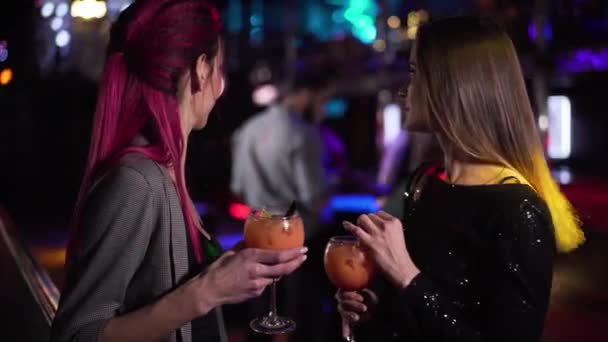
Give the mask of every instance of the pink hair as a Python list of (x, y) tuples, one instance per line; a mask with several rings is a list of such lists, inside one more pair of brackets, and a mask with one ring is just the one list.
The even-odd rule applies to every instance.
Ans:
[[(99, 90), (97, 107), (94, 119), (90, 148), (84, 177), (79, 194), (71, 230), (70, 249), (79, 248), (75, 233), (83, 203), (94, 181), (110, 168), (126, 153), (138, 152), (165, 166), (173, 168), (177, 190), (197, 261), (202, 262), (201, 242), (196, 228), (200, 225), (186, 188), (181, 158), (187, 141), (183, 140), (176, 96), (178, 78), (187, 70), (194, 71), (198, 57), (204, 54), (209, 58), (215, 58), (219, 48), (220, 19), (217, 10), (204, 0), (138, 0), (123, 12), (113, 27), (108, 52), (108, 56)], [(151, 144), (144, 146), (132, 146), (133, 139), (141, 133)], [(191, 92), (199, 91), (200, 85), (196, 77), (191, 77)]]

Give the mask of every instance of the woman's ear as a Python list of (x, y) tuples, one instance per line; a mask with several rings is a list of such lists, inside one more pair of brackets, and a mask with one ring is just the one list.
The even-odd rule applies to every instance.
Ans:
[(207, 78), (210, 75), (211, 67), (209, 64), (209, 60), (205, 54), (201, 54), (197, 59), (195, 68), (197, 80), (201, 83), (203, 83)]

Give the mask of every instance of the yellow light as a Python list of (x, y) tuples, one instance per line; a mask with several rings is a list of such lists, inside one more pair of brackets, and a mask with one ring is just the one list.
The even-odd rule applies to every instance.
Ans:
[(72, 17), (77, 18), (81, 18), (86, 20), (103, 18), (107, 13), (107, 6), (105, 1), (91, 0), (77, 0), (72, 3), (70, 12)]
[(429, 14), (426, 10), (422, 9), (418, 11), (418, 16), (420, 23), (428, 22), (429, 18)]
[(414, 27), (409, 27), (407, 30), (407, 38), (411, 40), (413, 40), (415, 39), (417, 34), (418, 26), (412, 26)]
[(379, 40), (374, 41), (373, 46), (374, 50), (380, 52), (384, 51), (386, 47), (386, 43), (385, 40), (381, 39), (377, 39)]
[(8, 68), (3, 70), (0, 73), (0, 85), (6, 85), (8, 84), (12, 81), (13, 75), (12, 69)]
[(414, 11), (413, 11), (408, 14), (408, 18), (407, 21), (408, 27), (418, 26), (420, 22), (420, 18), (418, 12)]
[(399, 28), (401, 25), (401, 21), (399, 17), (395, 16), (391, 16), (387, 19), (387, 23), (390, 28), (395, 29)]
[(37, 260), (46, 268), (56, 268), (61, 267), (65, 265), (66, 253), (66, 248), (50, 247), (36, 247), (32, 249), (32, 253)]

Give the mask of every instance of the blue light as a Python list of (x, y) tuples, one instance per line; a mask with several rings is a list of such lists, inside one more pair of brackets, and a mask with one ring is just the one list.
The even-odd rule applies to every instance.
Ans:
[(239, 242), (243, 240), (243, 234), (241, 233), (234, 233), (230, 234), (221, 234), (217, 235), (217, 240), (221, 247), (225, 250), (229, 249), (233, 247)]
[(333, 11), (332, 16), (332, 21), (334, 21), (336, 23), (343, 23), (345, 20), (345, 12), (342, 10), (338, 9), (338, 10)]
[(379, 207), (376, 199), (373, 195), (369, 194), (346, 194), (344, 195), (336, 195), (331, 198), (329, 202), (329, 208), (334, 212), (364, 213), (374, 213), (378, 211)]
[(332, 98), (326, 102), (324, 107), (325, 113), (326, 118), (331, 119), (336, 119), (343, 118), (345, 114), (347, 108), (347, 104), (345, 100), (341, 98)]
[(262, 23), (262, 18), (258, 15), (252, 15), (250, 18), (250, 22), (252, 26), (260, 26)]
[(261, 28), (257, 27), (255, 28), (253, 28), (250, 32), (250, 40), (253, 44), (257, 44), (256, 45), (261, 43), (263, 39), (263, 32)]
[(252, 0), (251, 5), (251, 11), (250, 22), (251, 26), (250, 37), (250, 42), (254, 45), (260, 45), (264, 38), (264, 32), (263, 28), (264, 24), (264, 9), (262, 0)]
[(229, 33), (237, 33), (241, 31), (243, 27), (242, 18), (242, 7), (241, 0), (230, 0), (228, 7), (228, 20), (227, 25)]
[(307, 26), (308, 30), (323, 39), (323, 36), (327, 34), (328, 29), (324, 26), (326, 17), (324, 15), (323, 10), (320, 6), (313, 4), (308, 4), (308, 15)]

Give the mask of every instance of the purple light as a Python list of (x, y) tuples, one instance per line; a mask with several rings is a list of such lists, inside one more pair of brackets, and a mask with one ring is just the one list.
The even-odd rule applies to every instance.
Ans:
[(0, 41), (0, 62), (5, 62), (8, 58), (8, 45), (6, 41)]
[(197, 212), (200, 216), (204, 216), (208, 214), (209, 210), (209, 208), (207, 204), (202, 202), (195, 202), (194, 205)]
[(574, 51), (574, 52), (558, 57), (558, 68), (563, 71), (571, 73), (576, 73), (596, 71), (604, 71), (608, 70), (608, 48), (594, 49), (587, 48)]
[(231, 234), (221, 234), (217, 235), (217, 240), (221, 247), (225, 250), (229, 249), (233, 247), (239, 242), (243, 240), (243, 236), (242, 233), (235, 233)]
[[(551, 41), (553, 37), (553, 32), (551, 24), (548, 22), (546, 22), (544, 27), (543, 30), (545, 38), (547, 41)], [(533, 41), (537, 39), (537, 33), (536, 26), (533, 21), (529, 24), (528, 28), (528, 32), (529, 38)]]

